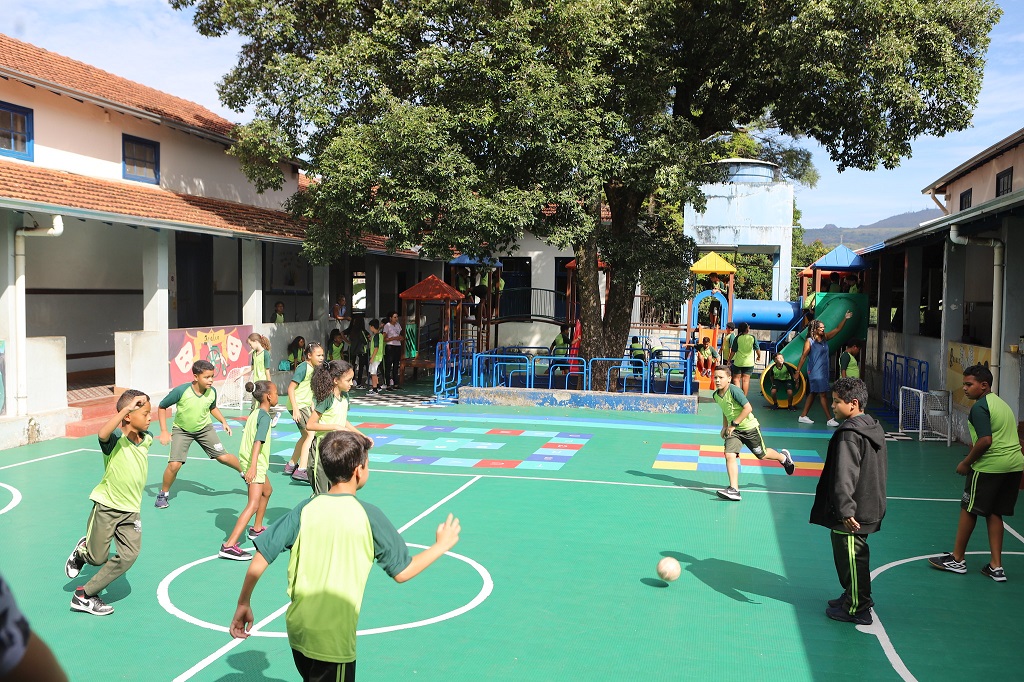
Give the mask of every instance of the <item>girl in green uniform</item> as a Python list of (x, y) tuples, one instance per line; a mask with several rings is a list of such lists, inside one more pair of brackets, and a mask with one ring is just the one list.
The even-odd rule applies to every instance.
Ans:
[(761, 352), (756, 339), (751, 335), (749, 326), (745, 321), (738, 325), (737, 333), (732, 342), (732, 383), (741, 388), (744, 396), (748, 396), (750, 379), (755, 364), (761, 360)]
[(294, 421), (299, 428), (300, 436), (290, 459), (283, 472), (298, 481), (308, 481), (307, 467), (312, 435), (307, 431), (306, 424), (312, 410), (314, 403), (311, 381), (315, 368), (324, 362), (324, 348), (318, 343), (312, 342), (306, 345), (304, 361), (297, 366), (288, 388), (289, 403)]
[(248, 383), (245, 388), (258, 401), (258, 405), (247, 418), (239, 451), (240, 473), (248, 488), (248, 500), (227, 540), (220, 548), (219, 554), (221, 558), (243, 561), (251, 560), (252, 555), (240, 549), (238, 542), (250, 519), (255, 515), (254, 525), (248, 529), (247, 535), (252, 541), (266, 529), (262, 523), (273, 488), (267, 475), (271, 443), (271, 421), (270, 410), (278, 404), (278, 391), (276, 385), (266, 380)]
[(325, 492), (330, 488), (330, 483), (326, 474), (318, 462), (319, 445), (326, 433), (338, 430), (347, 430), (362, 434), (347, 419), (349, 403), (348, 393), (351, 389), (355, 371), (349, 362), (338, 360), (329, 360), (316, 368), (313, 374), (312, 385), (315, 404), (306, 426), (309, 432), (314, 433), (310, 481), (315, 495)]

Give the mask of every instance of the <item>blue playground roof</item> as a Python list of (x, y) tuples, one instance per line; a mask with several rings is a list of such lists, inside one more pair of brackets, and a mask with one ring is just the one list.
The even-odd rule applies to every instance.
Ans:
[(464, 254), (463, 254), (448, 262), (449, 265), (472, 266), (476, 266), (483, 265), (491, 267), (502, 267), (502, 263), (500, 261), (489, 258), (483, 259), (478, 259), (472, 258)]
[(867, 262), (844, 245), (840, 245), (813, 263), (811, 267), (815, 269), (820, 269), (834, 271), (842, 271), (846, 270), (853, 271), (863, 270), (867, 268)]

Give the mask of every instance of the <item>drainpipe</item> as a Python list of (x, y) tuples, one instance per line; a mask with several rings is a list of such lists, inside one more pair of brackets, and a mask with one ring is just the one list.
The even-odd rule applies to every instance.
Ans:
[(63, 232), (63, 221), (60, 215), (53, 215), (51, 227), (41, 227), (29, 213), (33, 223), (33, 228), (20, 228), (15, 231), (14, 259), (15, 271), (15, 312), (16, 386), (15, 409), (17, 416), (27, 416), (27, 332), (25, 294), (25, 236), (60, 236)]
[(955, 244), (991, 247), (994, 249), (993, 297), (993, 309), (991, 333), (990, 370), (993, 376), (992, 392), (996, 392), (998, 387), (1000, 372), (1003, 303), (1004, 257), (1004, 243), (998, 239), (969, 237), (959, 235), (957, 224), (951, 224), (950, 229), (950, 241)]

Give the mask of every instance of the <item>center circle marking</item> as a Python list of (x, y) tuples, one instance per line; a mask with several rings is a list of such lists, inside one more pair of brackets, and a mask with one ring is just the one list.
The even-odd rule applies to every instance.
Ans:
[[(462, 606), (442, 614), (413, 622), (358, 630), (356, 635), (365, 636), (421, 627), (456, 617), (473, 609), (485, 600), (493, 590), (493, 581), (488, 571), (479, 563), (465, 556), (449, 551), (445, 555), (466, 563), (474, 569), (482, 579), (482, 587), (474, 598)], [(218, 559), (219, 555), (213, 555), (192, 562), (182, 566), (167, 575), (158, 585), (157, 594), (159, 604), (170, 614), (194, 625), (218, 632), (228, 633), (230, 628), (197, 618), (175, 606), (169, 596), (169, 589), (174, 580), (189, 569), (212, 560)], [(287, 638), (287, 632), (273, 632), (253, 629), (250, 635), (274, 638)], [(428, 549), (426, 545), (406, 543), (410, 547)]]

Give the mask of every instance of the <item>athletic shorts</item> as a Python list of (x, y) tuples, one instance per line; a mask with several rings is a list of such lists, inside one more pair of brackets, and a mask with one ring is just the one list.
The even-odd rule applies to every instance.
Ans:
[(312, 413), (312, 407), (302, 407), (299, 411), (300, 419), (295, 422), (301, 433), (305, 434), (307, 431), (306, 424)]
[(336, 663), (326, 662), (309, 658), (297, 650), (292, 649), (294, 662), (303, 682), (355, 682), (355, 674), (356, 662)]
[(733, 429), (732, 433), (725, 439), (724, 450), (727, 453), (739, 453), (744, 445), (759, 459), (763, 459), (766, 453), (766, 447), (758, 426), (750, 430), (745, 430)]
[(1012, 516), (1019, 492), (1022, 472), (996, 473), (978, 472), (973, 470), (966, 477), (965, 488), (960, 507), (969, 513), (985, 517), (994, 514), (998, 516)]
[(226, 452), (212, 424), (209, 424), (197, 432), (188, 432), (177, 426), (172, 427), (172, 435), (169, 461), (185, 463), (190, 445), (194, 442), (198, 442), (202, 448), (211, 459), (223, 456)]
[(733, 376), (746, 375), (751, 375), (753, 372), (753, 366), (745, 367), (739, 366), (734, 363), (731, 368)]
[(795, 391), (795, 385), (793, 381), (789, 380), (790, 381), (775, 381), (772, 386), (772, 390), (777, 390), (778, 392)]
[(369, 363), (369, 374), (372, 375), (376, 374), (382, 362), (378, 360), (379, 361), (373, 361)]

